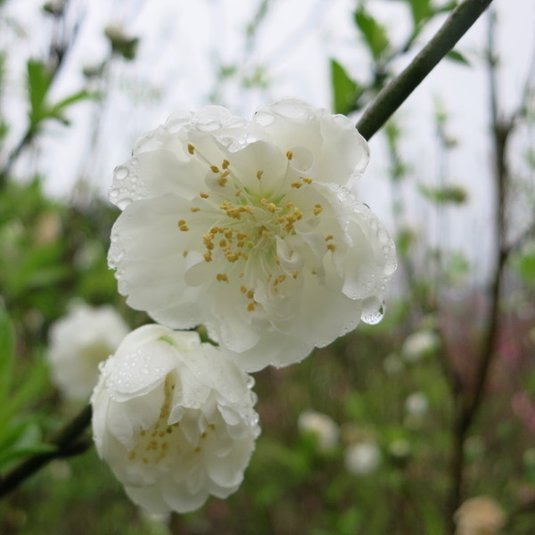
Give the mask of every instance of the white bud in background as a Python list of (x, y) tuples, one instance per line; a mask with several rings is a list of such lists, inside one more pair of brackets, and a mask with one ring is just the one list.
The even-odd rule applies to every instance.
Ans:
[(76, 304), (69, 313), (51, 326), (49, 337), (49, 345), (47, 356), (50, 366), (53, 381), (65, 398), (83, 400), (88, 399), (98, 379), (98, 364), (114, 352), (129, 330), (125, 322), (111, 306), (91, 307), (85, 304)]
[(306, 434), (311, 434), (316, 437), (318, 450), (324, 453), (334, 450), (338, 446), (339, 432), (339, 427), (329, 416), (315, 411), (304, 411), (299, 415), (298, 422), (298, 427), (301, 433)]
[(381, 462), (381, 453), (377, 444), (372, 441), (365, 441), (350, 445), (346, 450), (345, 455), (345, 465), (348, 471), (355, 475), (366, 475), (375, 471), (379, 466)]

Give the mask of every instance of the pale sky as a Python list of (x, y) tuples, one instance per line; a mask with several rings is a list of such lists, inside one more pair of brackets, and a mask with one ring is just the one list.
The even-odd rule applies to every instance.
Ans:
[[(258, 105), (285, 96), (296, 96), (321, 107), (330, 107), (328, 59), (334, 56), (356, 77), (368, 72), (367, 58), (352, 22), (353, 0), (274, 0), (250, 53), (244, 52), (244, 28), (256, 10), (257, 2), (236, 0), (90, 0), (70, 0), (78, 13), (86, 13), (77, 45), (53, 91), (59, 98), (81, 87), (80, 65), (99, 63), (107, 53), (107, 43), (101, 30), (108, 24), (120, 24), (127, 33), (142, 37), (137, 62), (117, 65), (111, 76), (109, 97), (101, 113), (102, 120), (95, 151), (90, 158), (86, 157), (95, 105), (84, 104), (71, 111), (72, 127), (51, 126), (43, 137), (39, 152), (31, 162), (47, 175), (46, 189), (53, 195), (65, 196), (80, 175), (85, 176), (104, 193), (110, 185), (113, 168), (128, 158), (135, 140), (177, 110), (194, 109), (206, 103), (214, 88), (214, 63), (236, 64), (247, 70), (256, 65), (265, 65), (271, 85), (264, 91), (256, 90), (244, 94), (236, 84), (228, 84), (222, 94), (224, 103), (236, 113), (250, 116)], [(405, 191), (411, 223), (432, 241), (439, 231), (436, 221), (414, 191), (415, 181), (436, 183), (439, 164), (432, 117), (434, 102), (440, 98), (451, 117), (449, 132), (460, 141), (448, 160), (449, 178), (467, 188), (472, 202), (465, 207), (448, 209), (448, 247), (465, 250), (476, 267), (484, 271), (491, 241), (490, 148), (485, 132), (489, 124), (486, 76), (481, 64), (487, 21), (480, 19), (457, 46), (474, 65), (471, 69), (449, 62), (442, 62), (406, 102), (399, 114), (404, 129), (403, 152), (414, 171)], [(505, 111), (511, 110), (521, 94), (535, 45), (535, 2), (531, 0), (494, 0), (498, 13), (498, 48), (501, 58), (500, 89)], [(24, 39), (17, 39), (18, 50), (10, 50), (7, 88), (3, 103), (14, 126), (10, 139), (15, 141), (25, 127), (24, 84), (24, 60), (29, 55), (40, 56), (48, 35), (38, 11), (41, 0), (11, 0), (5, 9), (26, 33)], [(361, 184), (361, 197), (392, 226), (383, 138), (378, 135), (371, 141), (372, 159)], [(402, 41), (410, 23), (402, 1), (375, 0), (367, 2), (371, 9), (391, 30), (392, 39)], [(523, 130), (514, 149), (517, 155), (534, 140)], [(0, 31), (0, 47), (13, 41), (13, 25)], [(422, 44), (441, 23), (439, 19), (421, 38)], [(406, 58), (399, 62), (400, 69), (410, 58)]]

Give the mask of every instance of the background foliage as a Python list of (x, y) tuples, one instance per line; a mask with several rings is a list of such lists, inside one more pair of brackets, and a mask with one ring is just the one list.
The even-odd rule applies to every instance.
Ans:
[[(0, 503), (0, 533), (141, 533), (370, 534), (447, 534), (451, 528), (451, 516), (461, 499), (485, 494), (498, 502), (507, 514), (507, 534), (529, 534), (535, 529), (535, 365), (535, 243), (533, 239), (533, 209), (535, 204), (532, 73), (526, 73), (526, 90), (510, 117), (497, 112), (500, 96), (492, 92), (499, 74), (499, 53), (494, 46), (494, 25), (490, 16), (489, 41), (478, 62), (488, 70), (491, 100), (488, 135), (493, 157), (494, 222), (485, 232), (494, 232), (488, 274), (478, 277), (469, 259), (444, 245), (456, 207), (479, 202), (448, 175), (448, 161), (456, 146), (444, 104), (437, 102), (434, 121), (439, 162), (436, 180), (432, 185), (419, 183), (403, 150), (404, 122), (396, 115), (381, 132), (387, 149), (392, 222), (401, 264), (386, 317), (379, 326), (364, 327), (312, 355), (301, 364), (282, 370), (268, 369), (256, 375), (263, 432), (242, 488), (227, 501), (211, 500), (200, 512), (166, 519), (149, 519), (128, 501), (121, 488), (90, 447), (84, 455), (55, 460)], [(106, 98), (107, 80), (124, 62), (135, 62), (139, 39), (114, 26), (104, 29), (110, 50), (103, 62), (84, 71), (84, 84), (71, 93), (57, 98), (53, 88), (80, 28), (70, 22), (69, 2), (46, 2), (39, 16), (50, 26), (50, 44), (44, 54), (26, 59), (27, 120), (18, 141), (0, 103), (0, 454), (0, 474), (5, 474), (31, 454), (54, 451), (49, 438), (82, 407), (64, 403), (52, 384), (44, 358), (50, 325), (64, 314), (72, 300), (114, 305), (133, 328), (148, 321), (145, 315), (129, 309), (117, 293), (115, 280), (106, 263), (109, 230), (117, 214), (100, 193), (80, 179), (68, 199), (51, 199), (43, 192), (48, 179), (32, 161), (53, 122), (69, 129), (69, 113), (82, 103), (93, 103), (96, 123)], [(356, 79), (341, 59), (332, 57), (329, 64), (333, 111), (346, 114), (361, 111), (397, 72), (397, 59), (413, 56), (421, 35), (457, 3), (426, 0), (402, 0), (411, 19), (410, 30), (401, 42), (373, 12), (374, 1), (356, 2), (352, 15), (359, 39), (354, 46), (368, 55), (369, 69)], [(228, 84), (237, 84), (242, 93), (270, 87), (269, 71), (261, 64), (246, 72), (237, 66), (220, 64), (210, 99), (220, 102)], [(327, 414), (340, 426), (340, 442), (332, 452), (321, 452), (315, 436), (299, 433), (297, 423), (300, 412), (311, 409)], [(380, 454), (380, 464), (355, 474), (343, 460), (351, 443), (375, 443)], [(415, 211), (423, 218), (430, 211), (439, 222), (439, 240), (430, 240), (410, 224)], [(253, 47), (256, 34), (273, 5), (269, 0), (261, 0), (245, 32), (247, 46)], [(17, 39), (0, 51), (0, 97), (7, 84), (6, 61)], [(410, 348), (410, 335), (424, 332), (435, 342), (421, 353)], [(428, 407), (419, 414), (407, 410), (406, 399), (415, 392), (424, 396)], [(455, 49), (446, 60), (473, 69), (464, 55)], [(528, 133), (528, 148), (520, 156), (513, 138)], [(408, 184), (420, 193), (416, 204), (404, 192)], [(9, 25), (8, 18), (0, 1), (0, 24)], [(94, 155), (96, 145), (86, 148)]]

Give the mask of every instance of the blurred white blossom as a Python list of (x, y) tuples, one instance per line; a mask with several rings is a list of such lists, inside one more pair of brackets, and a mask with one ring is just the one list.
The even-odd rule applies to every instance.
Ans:
[(345, 466), (350, 473), (357, 475), (365, 475), (373, 472), (377, 469), (381, 462), (381, 453), (377, 444), (372, 441), (362, 441), (364, 442), (355, 443), (348, 446), (345, 453)]
[(114, 352), (129, 330), (125, 322), (111, 306), (93, 307), (83, 304), (76, 304), (69, 313), (51, 326), (47, 356), (51, 369), (52, 379), (62, 394), (69, 399), (88, 399), (98, 379), (98, 364)]
[(335, 449), (338, 445), (339, 433), (339, 427), (329, 416), (315, 411), (304, 411), (299, 415), (298, 422), (298, 427), (301, 432), (305, 434), (311, 434), (315, 436), (317, 440), (317, 444), (319, 451), (326, 453)]
[(252, 391), (253, 379), (238, 368), (226, 352), (209, 344), (201, 344), (197, 332), (176, 332), (158, 325), (148, 325), (131, 332), (102, 367), (101, 376), (92, 396), (94, 438), (98, 454), (106, 461), (133, 501), (148, 512), (159, 514), (173, 511), (184, 513), (199, 508), (210, 495), (225, 499), (239, 487), (254, 448), (255, 440), (259, 433), (258, 418), (253, 408), (256, 398)]
[(501, 506), (492, 498), (485, 496), (479, 496), (467, 500), (460, 506), (455, 515), (455, 520), (457, 525), (457, 529), (454, 535), (497, 535), (505, 524), (505, 515)]
[(157, 321), (170, 327), (186, 329), (205, 323), (211, 338), (238, 354), (243, 369), (254, 372), (270, 364), (281, 366), (302, 360), (315, 346), (324, 346), (355, 328), (360, 319), (375, 324), (382, 318), (385, 288), (396, 267), (395, 247), (386, 230), (370, 209), (355, 196), (354, 183), (368, 165), (368, 145), (347, 118), (333, 115), (297, 100), (283, 100), (258, 111), (251, 122), (237, 118), (224, 108), (210, 105), (197, 113), (173, 117), (138, 143), (129, 162), (116, 168), (110, 198), (123, 211), (113, 227), (108, 261), (115, 268), (120, 290), (131, 307), (146, 311)]
[(426, 329), (410, 334), (405, 340), (402, 347), (402, 354), (406, 361), (411, 362), (415, 362), (436, 352), (440, 345), (440, 340), (438, 335), (433, 330)]
[(406, 398), (405, 403), (405, 410), (408, 415), (421, 418), (427, 413), (429, 404), (427, 397), (424, 393), (418, 391), (412, 393)]

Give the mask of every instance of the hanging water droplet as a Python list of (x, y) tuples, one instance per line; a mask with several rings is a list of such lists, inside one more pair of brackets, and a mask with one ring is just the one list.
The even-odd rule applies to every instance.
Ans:
[(374, 325), (379, 323), (383, 319), (385, 311), (385, 307), (384, 303), (379, 303), (376, 298), (371, 298), (372, 303), (366, 304), (365, 302), (361, 316), (361, 320), (365, 323), (370, 325)]

